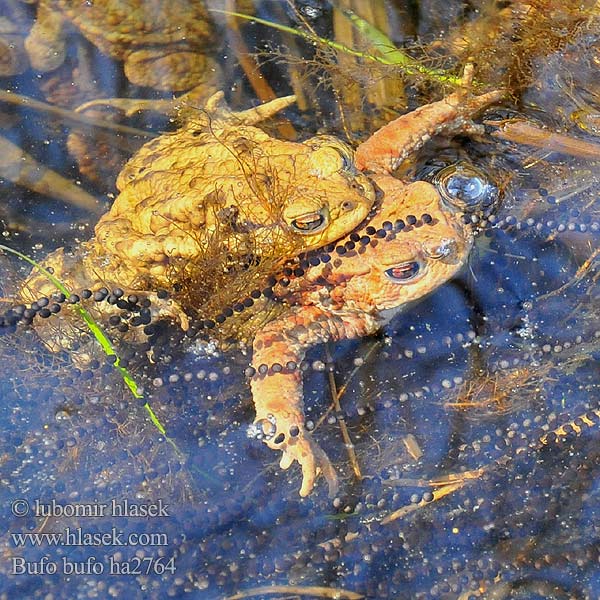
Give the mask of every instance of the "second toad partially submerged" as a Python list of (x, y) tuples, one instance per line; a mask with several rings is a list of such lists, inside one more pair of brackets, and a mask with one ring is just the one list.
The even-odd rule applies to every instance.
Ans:
[[(272, 290), (285, 307), (281, 315), (261, 329), (254, 339), (252, 392), (256, 410), (256, 430), (269, 446), (283, 452), (281, 464), (285, 469), (297, 460), (303, 469), (302, 495), (309, 494), (319, 471), (325, 474), (332, 495), (337, 489), (337, 477), (329, 461), (304, 428), (302, 377), (298, 366), (310, 345), (373, 334), (389, 317), (391, 313), (439, 287), (462, 268), (473, 240), (461, 218), (465, 211), (481, 208), (460, 197), (443, 199), (434, 185), (425, 182), (405, 183), (390, 175), (393, 170), (434, 135), (479, 131), (470, 117), (502, 97), (501, 91), (474, 96), (468, 92), (473, 68), (465, 69), (465, 87), (442, 100), (420, 108), (386, 126), (359, 147), (355, 158), (344, 143), (326, 136), (312, 138), (300, 144), (275, 140), (252, 125), (291, 100), (232, 116), (217, 95), (201, 126), (191, 126), (148, 143), (128, 164), (119, 177), (121, 193), (112, 208), (97, 224), (96, 236), (71, 256), (59, 249), (45, 261), (71, 290), (115, 286), (146, 293), (158, 287), (176, 288), (189, 276), (187, 265), (193, 265), (215, 246), (232, 257), (233, 262), (253, 257), (289, 258), (296, 252), (320, 248), (355, 230), (337, 254), (310, 255), (309, 267), (290, 282)], [(22, 298), (35, 299), (55, 291), (42, 276), (33, 275), (23, 288)], [(178, 318), (186, 328), (185, 312), (173, 305), (157, 314)], [(375, 188), (381, 193), (377, 214), (359, 230), (375, 200)]]
[(426, 182), (404, 183), (389, 174), (433, 135), (481, 131), (470, 119), (476, 113), (503, 96), (501, 91), (471, 97), (468, 90), (472, 77), (472, 65), (465, 68), (464, 88), (442, 100), (422, 107), (387, 124), (357, 149), (356, 160), (360, 169), (374, 171), (373, 182), (384, 193), (380, 210), (365, 229), (356, 232), (323, 264), (313, 265), (301, 278), (278, 290), (281, 299), (289, 305), (288, 311), (262, 329), (254, 338), (252, 366), (255, 370), (251, 385), (256, 411), (255, 432), (271, 448), (282, 451), (281, 467), (286, 469), (297, 460), (302, 467), (303, 479), (300, 495), (311, 493), (317, 473), (322, 472), (328, 481), (330, 496), (337, 491), (337, 476), (327, 457), (304, 428), (302, 373), (299, 366), (309, 348), (319, 343), (355, 338), (373, 334), (397, 311), (434, 290), (451, 278), (466, 261), (472, 242), (472, 233), (462, 220), (465, 212), (484, 210), (487, 206), (468, 201), (460, 191), (456, 197), (443, 197), (433, 185)]
[(168, 91), (189, 89), (203, 81), (210, 80), (216, 64), (208, 52), (215, 38), (206, 8), (201, 0), (172, 0), (168, 3), (151, 0), (98, 0), (82, 2), (75, 0), (39, 0), (36, 21), (25, 43), (33, 68), (42, 71), (53, 70), (62, 64), (66, 55), (66, 43), (71, 26), (75, 26), (104, 53), (114, 58), (124, 61), (125, 74), (132, 83)]
[(302, 467), (303, 481), (300, 493), (303, 497), (312, 490), (317, 472), (322, 471), (328, 481), (330, 495), (334, 495), (337, 488), (337, 476), (327, 457), (304, 428), (302, 372), (299, 366), (309, 348), (318, 343), (372, 335), (396, 312), (412, 301), (418, 300), (447, 281), (462, 267), (471, 247), (472, 237), (468, 227), (462, 224), (457, 211), (445, 205), (434, 187), (427, 182), (417, 182), (404, 188), (389, 177), (378, 180), (389, 201), (370, 226), (377, 231), (375, 235), (362, 235), (355, 248), (309, 269), (302, 278), (293, 281), (290, 286), (276, 290), (291, 306), (285, 314), (267, 324), (254, 338), (252, 363), (256, 371), (251, 384), (256, 411), (255, 431), (271, 448), (282, 451), (281, 467), (285, 469), (297, 460)]

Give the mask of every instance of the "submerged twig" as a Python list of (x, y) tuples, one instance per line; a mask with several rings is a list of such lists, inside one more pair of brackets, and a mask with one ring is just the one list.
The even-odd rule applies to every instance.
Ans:
[(302, 596), (306, 596), (344, 600), (360, 600), (365, 597), (361, 594), (339, 588), (316, 586), (296, 586), (275, 585), (271, 586), (265, 586), (248, 589), (227, 597), (223, 600), (240, 600), (254, 596), (276, 594), (294, 594)]
[[(347, 379), (339, 389), (337, 396), (339, 401), (345, 393), (351, 381), (362, 366), (362, 364), (358, 365), (352, 370)], [(333, 402), (315, 424), (315, 429), (317, 429), (329, 415), (331, 411), (335, 409), (335, 404)], [(362, 358), (363, 361), (371, 356), (371, 355), (377, 348), (381, 346), (381, 342), (377, 340), (374, 341), (369, 349)]]
[(448, 495), (461, 488), (464, 484), (464, 482), (459, 482), (457, 483), (449, 484), (432, 491), (432, 500), (422, 500), (417, 503), (404, 506), (386, 516), (381, 522), (383, 524), (388, 524), (417, 510)]
[[(439, 479), (423, 482), (426, 486), (438, 488), (431, 492), (432, 498), (427, 500), (423, 499), (419, 503), (406, 505), (387, 515), (381, 520), (381, 524), (388, 524), (418, 509), (437, 501), (471, 483), (480, 480), (482, 476), (495, 468), (509, 464), (515, 457), (505, 454), (493, 462), (480, 468), (455, 474), (449, 474)], [(589, 417), (600, 418), (600, 409), (594, 409), (586, 413), (579, 415), (565, 423), (539, 437), (537, 441), (542, 446), (548, 446), (554, 438), (558, 442), (573, 432), (577, 435), (581, 434), (585, 427), (589, 428), (600, 423)], [(530, 449), (526, 446), (516, 450), (517, 455)]]
[(384, 344), (380, 340), (375, 340), (367, 351), (361, 358), (361, 363), (356, 365), (349, 375), (347, 379), (344, 383), (339, 389), (338, 394), (338, 400), (345, 394), (349, 384), (359, 370), (363, 365), (365, 360), (366, 360), (379, 348)]
[[(152, 138), (158, 134), (128, 126), (122, 125), (103, 119), (96, 117), (91, 117), (74, 111), (61, 108), (26, 96), (3, 90), (0, 90), (0, 101), (47, 113), (57, 117), (64, 121), (72, 123), (81, 126), (106, 129), (117, 133)], [(97, 100), (96, 103), (102, 103)]]
[(498, 127), (498, 130), (491, 132), (492, 136), (503, 140), (535, 147), (545, 150), (587, 159), (600, 160), (600, 144), (581, 140), (567, 135), (546, 130), (528, 121), (520, 119), (508, 119), (506, 120), (485, 120), (484, 124)]
[(98, 200), (66, 178), (41, 164), (29, 154), (4, 137), (0, 135), (0, 176), (18, 185), (40, 194), (52, 197), (99, 215), (103, 213), (103, 208)]
[(600, 249), (596, 248), (591, 254), (577, 270), (577, 271), (573, 277), (563, 285), (556, 289), (536, 297), (536, 303), (551, 297), (562, 296), (564, 292), (572, 286), (580, 282), (589, 272), (595, 265), (594, 264), (600, 253)]
[[(260, 72), (255, 58), (250, 53), (241, 35), (235, 18), (228, 16), (227, 21), (233, 50), (247, 78), (259, 99), (263, 102), (267, 102), (278, 97)], [(284, 120), (276, 126), (280, 134), (289, 139), (295, 139), (296, 132), (292, 124), (288, 120)], [(226, 0), (226, 6), (228, 10), (235, 7), (234, 0)]]
[[(341, 407), (339, 399), (340, 395), (337, 390), (333, 371), (328, 372), (329, 385), (335, 410), (338, 416), (337, 420), (339, 424), (343, 440), (348, 453), (349, 459), (356, 477), (359, 481), (362, 480), (362, 475), (359, 463), (358, 462), (352, 441), (349, 434), (345, 421), (342, 415)], [(327, 361), (330, 365), (332, 362), (332, 357), (328, 344), (325, 349)]]

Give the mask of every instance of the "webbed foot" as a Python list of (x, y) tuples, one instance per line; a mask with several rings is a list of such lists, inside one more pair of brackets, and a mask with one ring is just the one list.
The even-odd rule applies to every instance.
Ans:
[(419, 149), (431, 138), (438, 135), (481, 134), (484, 130), (482, 126), (473, 122), (474, 117), (490, 105), (500, 101), (506, 94), (506, 90), (494, 90), (476, 96), (473, 63), (468, 63), (464, 69), (460, 87), (442, 100), (422, 106), (411, 112), (401, 116), (381, 128), (357, 148), (355, 155), (355, 164), (360, 171), (369, 170), (376, 173), (390, 173)]
[(455, 123), (454, 127), (450, 126), (445, 132), (450, 133), (454, 128), (458, 132), (464, 134), (481, 134), (484, 130), (482, 125), (473, 123), (472, 119), (475, 115), (489, 106), (500, 101), (506, 94), (506, 90), (500, 89), (491, 91), (477, 96), (474, 87), (474, 78), (475, 68), (473, 63), (467, 63), (464, 68), (461, 80), (461, 86), (452, 94), (445, 99), (447, 103), (455, 106), (456, 114), (454, 117)]
[(176, 323), (186, 332), (189, 327), (189, 317), (178, 302), (170, 298), (161, 298), (155, 293), (145, 294), (145, 295), (151, 302), (151, 314), (154, 319), (159, 319), (164, 318), (172, 320)]
[(334, 498), (339, 488), (337, 475), (327, 455), (303, 428), (303, 419), (292, 413), (285, 413), (276, 416), (269, 414), (265, 417), (256, 419), (254, 425), (257, 434), (272, 449), (282, 451), (283, 455), (280, 462), (280, 467), (286, 471), (296, 460), (302, 468), (302, 483), (299, 493), (302, 497), (308, 496), (314, 488), (315, 481), (319, 474), (323, 474), (327, 482), (329, 490), (329, 496)]

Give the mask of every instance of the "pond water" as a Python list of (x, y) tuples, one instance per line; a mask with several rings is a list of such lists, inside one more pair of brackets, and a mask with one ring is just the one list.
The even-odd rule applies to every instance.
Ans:
[[(199, 114), (210, 93), (221, 88), (231, 109), (241, 111), (272, 97), (295, 93), (298, 101), (263, 126), (273, 137), (302, 140), (318, 133), (332, 135), (355, 147), (392, 118), (450, 93), (469, 56), (475, 62), (476, 93), (506, 87), (506, 98), (475, 119), (486, 126), (478, 135), (441, 136), (424, 146), (396, 176), (407, 180), (426, 179), (443, 189), (442, 169), (469, 164), (481, 178), (455, 178), (449, 189), (466, 195), (487, 184), (501, 196), (494, 208), (471, 219), (474, 245), (458, 274), (418, 301), (408, 304), (374, 335), (311, 346), (302, 367), (306, 424), (338, 474), (340, 488), (332, 499), (322, 476), (308, 497), (298, 496), (303, 477), (298, 463), (280, 470), (280, 456), (251, 433), (255, 414), (249, 382), (250, 347), (229, 337), (251, 338), (261, 330), (240, 308), (223, 335), (192, 335), (134, 303), (126, 309), (131, 330), (144, 328), (144, 346), (121, 330), (124, 319), (104, 320), (92, 302), (75, 304), (53, 296), (27, 324), (17, 295), (32, 266), (7, 250), (1, 258), (0, 401), (0, 598), (398, 598), (583, 599), (600, 597), (600, 445), (598, 242), (600, 232), (599, 129), (600, 9), (592, 3), (519, 2), (273, 1), (209, 3), (212, 10), (234, 10), (305, 32), (302, 37), (255, 22), (205, 11), (200, 1), (155, 2), (25, 2), (0, 0), (1, 244), (40, 262), (56, 248), (79, 249), (116, 196), (118, 172), (143, 143)], [(202, 320), (243, 298), (270, 274), (268, 260), (254, 257), (235, 282), (196, 270), (194, 284), (204, 284)], [(90, 333), (75, 306), (86, 306), (107, 332), (125, 370), (119, 371)], [(348, 17), (358, 15), (392, 40), (378, 50)], [(267, 320), (285, 315), (287, 307), (275, 302), (254, 312)], [(105, 98), (143, 99), (146, 104), (82, 103)], [(403, 67), (388, 45), (393, 42), (412, 61)], [(52, 352), (48, 339), (69, 338), (68, 348)]]

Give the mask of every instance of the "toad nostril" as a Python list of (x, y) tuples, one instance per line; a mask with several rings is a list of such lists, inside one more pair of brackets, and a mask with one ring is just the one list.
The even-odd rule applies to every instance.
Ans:
[(350, 211), (354, 209), (355, 207), (355, 203), (351, 201), (344, 201), (342, 205), (342, 209), (345, 211)]
[(285, 435), (282, 433), (281, 433), (277, 435), (273, 441), (274, 444), (279, 444), (283, 443), (285, 439)]
[(449, 238), (444, 238), (438, 244), (430, 243), (423, 244), (423, 251), (428, 258), (435, 259), (443, 259), (457, 254), (457, 241)]
[(289, 433), (291, 437), (296, 437), (299, 435), (300, 431), (298, 426), (296, 425), (290, 426)]

